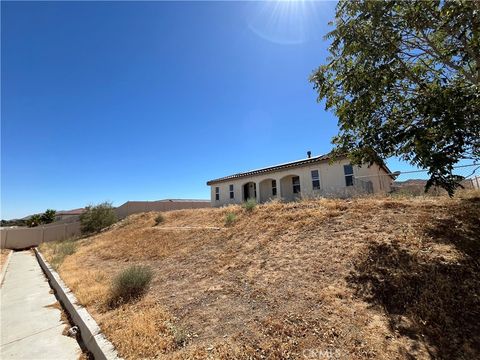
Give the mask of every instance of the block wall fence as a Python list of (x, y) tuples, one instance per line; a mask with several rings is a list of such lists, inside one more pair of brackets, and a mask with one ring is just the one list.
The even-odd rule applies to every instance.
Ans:
[[(37, 246), (43, 242), (58, 241), (64, 240), (81, 234), (79, 216), (76, 220), (70, 218), (69, 222), (57, 223), (29, 228), (25, 227), (9, 228), (4, 228), (0, 230), (0, 248), (16, 250)], [(153, 211), (168, 211), (185, 209), (204, 208), (210, 207), (210, 201), (206, 200), (197, 200), (193, 201), (185, 200), (162, 200), (158, 201), (129, 201), (118, 207), (114, 210), (119, 220), (132, 214)]]

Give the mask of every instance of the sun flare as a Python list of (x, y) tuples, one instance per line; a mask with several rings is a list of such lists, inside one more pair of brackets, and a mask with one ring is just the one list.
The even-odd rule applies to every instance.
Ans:
[(296, 44), (303, 43), (312, 38), (320, 20), (318, 11), (320, 2), (300, 0), (280, 0), (256, 3), (251, 16), (248, 20), (248, 26), (250, 30), (260, 37), (271, 42), (279, 44)]

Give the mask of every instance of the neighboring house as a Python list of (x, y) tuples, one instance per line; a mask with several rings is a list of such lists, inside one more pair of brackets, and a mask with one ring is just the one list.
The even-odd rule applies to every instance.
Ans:
[(370, 193), (385, 193), (390, 191), (394, 177), (389, 169), (383, 164), (377, 164), (360, 166), (352, 166), (346, 157), (329, 165), (330, 155), (313, 156), (308, 152), (305, 159), (236, 174), (208, 181), (207, 185), (211, 186), (211, 206), (220, 206), (237, 203), (242, 203), (251, 198), (261, 203), (274, 199), (290, 201), (303, 197), (330, 196), (347, 196), (357, 192)]
[(76, 209), (56, 212), (55, 217), (55, 222), (68, 222), (77, 221), (79, 220), (79, 216), (85, 211), (85, 208), (80, 208)]

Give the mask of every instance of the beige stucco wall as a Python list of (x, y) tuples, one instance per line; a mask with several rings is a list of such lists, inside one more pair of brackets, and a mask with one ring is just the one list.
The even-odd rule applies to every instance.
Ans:
[(385, 193), (390, 191), (393, 183), (393, 179), (389, 176), (385, 170), (377, 164), (372, 164), (374, 165), (368, 166), (356, 167), (356, 171), (354, 170), (356, 180), (365, 181), (371, 181), (373, 186), (374, 193)]
[(15, 249), (21, 249), (26, 248), (31, 246), (35, 246), (39, 245), (42, 241), (43, 227), (36, 227), (34, 228), (19, 228), (1, 229), (2, 235), (2, 248)]
[(168, 211), (185, 209), (189, 209), (210, 207), (210, 203), (206, 200), (207, 201), (177, 201), (173, 200), (169, 201), (161, 200), (159, 201), (129, 201), (120, 206), (115, 208), (115, 212), (118, 218), (120, 219), (124, 218), (129, 215), (137, 213), (152, 211)]
[[(343, 166), (350, 163), (347, 159), (336, 162), (331, 165), (326, 161), (295, 167), (284, 169), (278, 171), (219, 182), (211, 185), (211, 204), (216, 207), (243, 202), (243, 185), (249, 182), (255, 182), (257, 191), (256, 202), (264, 202), (269, 199), (274, 198), (290, 201), (302, 197), (313, 197), (324, 196), (347, 195), (356, 191), (356, 187), (346, 187), (344, 171)], [(392, 181), (391, 177), (385, 175), (385, 170), (376, 164), (369, 167), (366, 165), (361, 167), (353, 166), (354, 177), (366, 182), (371, 181), (374, 193), (382, 193), (390, 191), (390, 186)], [(313, 190), (311, 174), (311, 170), (318, 170), (320, 179), (320, 190)], [(293, 188), (291, 176), (299, 176), (300, 180), (301, 194), (293, 194)], [(271, 188), (271, 180), (276, 180), (277, 186), (277, 197), (270, 196)], [(230, 199), (229, 194), (229, 185), (234, 185), (234, 199)], [(215, 188), (220, 187), (220, 201), (215, 201)], [(269, 197), (265, 196), (266, 191), (269, 192)]]
[(56, 225), (54, 224), (29, 228), (22, 227), (16, 228), (5, 228), (1, 229), (1, 242), (0, 244), (1, 248), (16, 249), (22, 249), (38, 245), (43, 242), (58, 241), (70, 238), (80, 234), (80, 222), (72, 223)]

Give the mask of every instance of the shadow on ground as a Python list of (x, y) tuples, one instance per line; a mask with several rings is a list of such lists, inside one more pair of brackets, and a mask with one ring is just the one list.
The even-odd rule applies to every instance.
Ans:
[[(351, 274), (348, 280), (358, 296), (375, 305), (380, 305), (388, 317), (391, 329), (401, 335), (422, 343), (433, 358), (452, 359), (467, 359), (480, 358), (480, 197), (475, 197), (450, 204), (440, 215), (436, 214), (419, 226), (417, 235), (421, 237), (425, 247), (413, 247), (400, 241), (389, 244), (380, 243), (372, 244), (355, 265), (355, 272)], [(454, 260), (444, 257), (438, 252), (434, 254), (429, 253), (429, 245), (445, 244), (452, 245), (462, 255)], [(415, 358), (415, 351), (406, 350), (406, 357)]]

